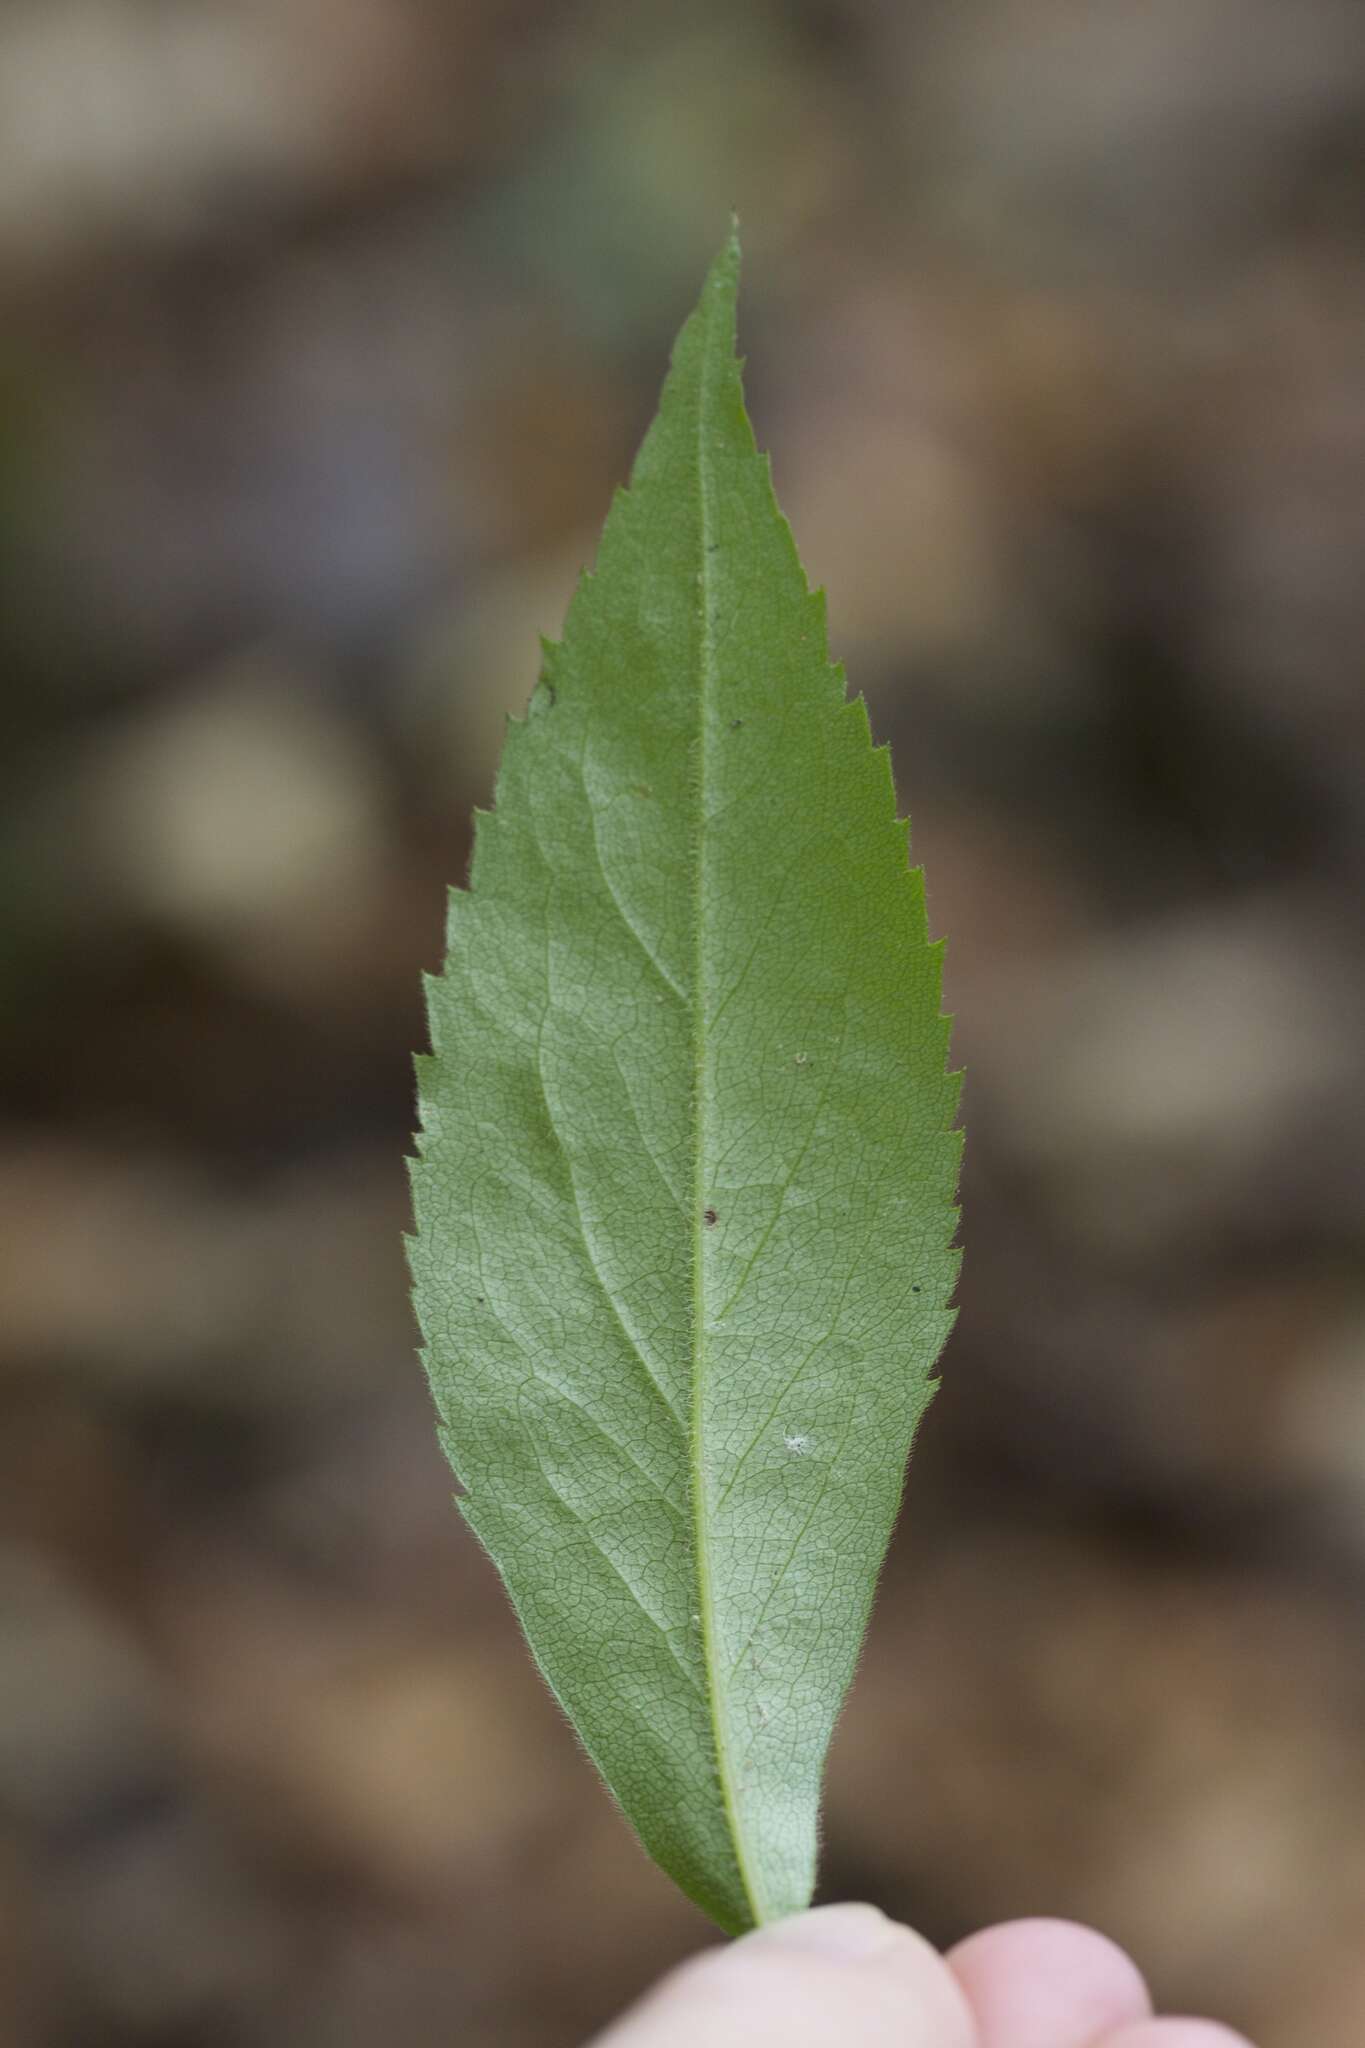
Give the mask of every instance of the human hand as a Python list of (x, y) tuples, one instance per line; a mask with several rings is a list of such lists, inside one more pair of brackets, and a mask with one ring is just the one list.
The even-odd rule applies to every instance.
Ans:
[(922, 1938), (863, 1904), (825, 1907), (779, 1922), (681, 1966), (591, 2048), (856, 2048), (1250, 2048), (1244, 2037), (1208, 2020), (1154, 2017), (1145, 1984), (1133, 1962), (1107, 1938), (1075, 1924), (1047, 1919), (1005, 1923), (976, 1934), (942, 1957)]

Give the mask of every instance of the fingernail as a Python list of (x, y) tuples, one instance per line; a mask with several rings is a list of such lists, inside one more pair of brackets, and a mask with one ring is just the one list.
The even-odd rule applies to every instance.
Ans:
[(871, 1959), (895, 1944), (902, 1931), (874, 1906), (850, 1902), (815, 1909), (766, 1926), (750, 1940), (837, 1961), (860, 1962)]

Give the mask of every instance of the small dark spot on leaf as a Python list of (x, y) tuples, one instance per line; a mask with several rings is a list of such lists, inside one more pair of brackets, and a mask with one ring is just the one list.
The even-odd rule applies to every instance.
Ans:
[(912, 1292), (918, 1293), (922, 1291), (920, 1284), (912, 1284)]
[(739, 718), (734, 718), (729, 723), (729, 729), (733, 731), (741, 729), (744, 723), (743, 719)]
[(485, 1303), (485, 1297), (479, 1296), (481, 1297), (476, 1297), (476, 1301), (481, 1305)]
[(714, 1208), (707, 1208), (704, 1212), (703, 1219), (704, 1223), (709, 1226), (715, 1225), (718, 1219), (717, 1213)]

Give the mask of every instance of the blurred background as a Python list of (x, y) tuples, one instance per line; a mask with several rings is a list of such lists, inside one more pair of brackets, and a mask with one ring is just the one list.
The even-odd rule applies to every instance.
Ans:
[(415, 1356), (400, 1244), (420, 991), (500, 746), (655, 402), (669, 343), (735, 203), (744, 215), (750, 403), (813, 579), (828, 584), (833, 643), (888, 739), (947, 957), (968, 1128), (962, 1311), (830, 1776), (824, 1893), (871, 1897), (946, 1943), (989, 1917), (1041, 1910), (1097, 1920), (1136, 1950), (1164, 2001), (1222, 2012), (1267, 2048), (1357, 2048), (1365, 2033), (1365, 702), (1365, 177), (1365, 14), (1343, 0), (826, 0), (649, 6), (479, 0), (6, 0), (0, 8), (0, 1044), (0, 2041), (7, 2048), (572, 2048), (706, 1928), (637, 1851), (540, 1688), (491, 1573), (454, 1513)]

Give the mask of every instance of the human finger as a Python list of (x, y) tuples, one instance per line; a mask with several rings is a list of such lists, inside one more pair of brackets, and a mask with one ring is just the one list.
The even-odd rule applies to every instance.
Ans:
[(981, 2048), (966, 1997), (941, 1956), (922, 1938), (866, 1905), (837, 1905), (794, 1916), (686, 1963), (595, 2044), (595, 2048), (718, 2048)]
[(1217, 2022), (1184, 2018), (1162, 2018), (1148, 2020), (1118, 2029), (1094, 2044), (1094, 2048), (1252, 2048), (1252, 2044), (1241, 2034)]
[(998, 1924), (969, 1937), (950, 1951), (947, 1962), (968, 1996), (984, 2048), (1090, 2048), (1111, 2030), (1150, 2018), (1152, 2005), (1144, 1980), (1129, 1956), (1108, 1938), (1084, 1926), (1056, 1919), (1030, 1919)]

